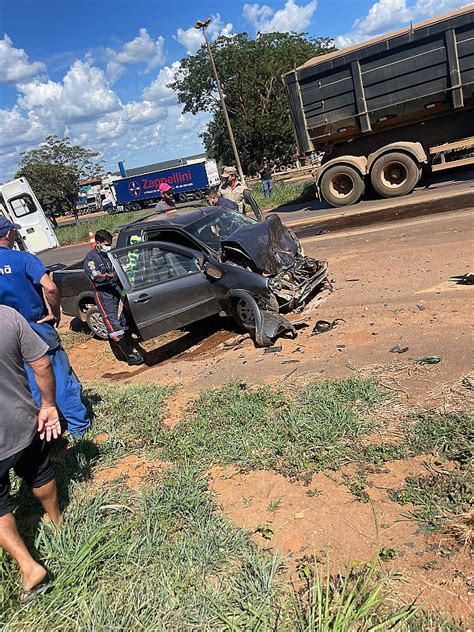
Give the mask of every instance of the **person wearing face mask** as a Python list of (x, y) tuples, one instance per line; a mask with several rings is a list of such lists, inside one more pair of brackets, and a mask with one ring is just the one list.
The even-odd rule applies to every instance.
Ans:
[[(57, 407), (66, 421), (68, 430), (73, 439), (80, 439), (91, 426), (86, 409), (81, 400), (82, 387), (71, 366), (56, 329), (61, 320), (60, 295), (58, 288), (39, 259), (30, 253), (13, 249), (20, 226), (11, 222), (0, 214), (0, 304), (14, 309), (24, 317), (30, 326), (48, 347), (47, 356), (53, 369), (56, 385), (55, 392)], [(32, 368), (25, 364), (31, 392), (38, 405), (42, 399)]]
[(144, 364), (144, 360), (141, 354), (132, 349), (127, 339), (128, 325), (126, 316), (123, 310), (122, 289), (108, 255), (112, 247), (113, 235), (105, 230), (99, 230), (95, 235), (96, 246), (88, 253), (83, 262), (83, 266), (95, 292), (95, 301), (98, 308), (101, 313), (109, 333), (109, 342), (112, 348), (119, 348), (126, 362), (131, 366)]

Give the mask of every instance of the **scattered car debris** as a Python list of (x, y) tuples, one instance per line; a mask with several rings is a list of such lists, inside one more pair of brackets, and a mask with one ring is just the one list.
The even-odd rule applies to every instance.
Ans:
[(462, 275), (452, 276), (449, 280), (461, 285), (474, 285), (474, 273), (467, 273)]
[(288, 360), (285, 360), (281, 362), (282, 365), (298, 363), (302, 362), (301, 361), (296, 359), (292, 359)]
[(278, 346), (273, 346), (264, 348), (264, 354), (277, 353), (278, 353), (282, 351), (282, 346), (280, 345)]
[(422, 365), (433, 364), (437, 364), (442, 362), (443, 358), (442, 356), (438, 356), (434, 355), (432, 356), (424, 356), (417, 358), (412, 358), (412, 361), (416, 364)]
[(343, 318), (339, 318), (332, 321), (332, 322), (324, 320), (318, 320), (315, 324), (311, 334), (312, 336), (324, 333), (333, 329), (337, 326), (339, 322), (346, 322)]
[(422, 301), (415, 306), (417, 307), (419, 311), (424, 311), (426, 308), (423, 303), (423, 301)]
[(409, 350), (409, 347), (401, 347), (398, 345), (397, 345), (388, 350), (391, 353), (403, 354)]
[(356, 282), (360, 280), (359, 278), (347, 278), (349, 279), (344, 279), (345, 282)]

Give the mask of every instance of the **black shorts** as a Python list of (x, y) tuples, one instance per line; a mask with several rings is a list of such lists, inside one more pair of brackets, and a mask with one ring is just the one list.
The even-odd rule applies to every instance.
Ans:
[(5, 459), (0, 461), (0, 517), (12, 512), (15, 506), (10, 495), (11, 486), (9, 473), (11, 469), (29, 486), (33, 488), (41, 487), (54, 479), (54, 470), (50, 459), (51, 443), (40, 439), (37, 434), (31, 444), (19, 452)]

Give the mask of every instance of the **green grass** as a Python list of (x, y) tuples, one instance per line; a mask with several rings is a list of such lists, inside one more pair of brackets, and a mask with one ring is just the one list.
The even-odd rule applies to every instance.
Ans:
[(45, 562), (54, 580), (54, 590), (20, 609), (17, 600), (19, 575), (7, 555), (0, 552), (0, 627), (6, 632), (30, 629), (53, 630), (294, 630), (348, 632), (353, 629), (366, 630), (407, 619), (415, 613), (409, 608), (393, 612), (385, 582), (372, 570), (340, 580), (336, 577), (337, 590), (327, 590), (315, 568), (308, 567), (308, 597), (303, 589), (293, 592), (284, 574), (281, 560), (259, 548), (244, 531), (234, 528), (217, 508), (204, 476), (189, 466), (178, 466), (155, 480), (140, 495), (133, 494), (111, 484), (93, 495), (84, 483), (76, 486), (61, 529), (56, 534), (43, 524), (34, 537), (39, 558)]
[(217, 464), (224, 465), (235, 464), (243, 469), (272, 469), (288, 476), (310, 480), (312, 473), (327, 468), (336, 468), (344, 462), (352, 460), (362, 449), (357, 440), (376, 426), (376, 421), (361, 413), (386, 397), (373, 382), (351, 379), (311, 385), (299, 391), (294, 400), (289, 399), (286, 393), (271, 386), (249, 387), (245, 383), (234, 382), (217, 389), (205, 391), (188, 412), (177, 427), (162, 436), (162, 446), (164, 458), (177, 461), (199, 463), (202, 469)]
[(86, 388), (84, 392), (84, 397), (86, 405), (93, 415), (93, 428), (95, 432), (108, 434), (108, 439), (105, 443), (107, 448), (117, 447), (124, 451), (156, 446), (162, 442), (162, 423), (166, 398), (173, 392), (173, 388), (160, 386), (152, 383), (144, 383), (137, 385), (119, 385), (103, 384)]
[(469, 414), (443, 414), (420, 413), (414, 417), (411, 423), (405, 426), (405, 456), (426, 453), (432, 454), (441, 461), (448, 459), (456, 463), (456, 467), (453, 471), (436, 473), (428, 476), (420, 476), (407, 478), (404, 485), (390, 494), (392, 499), (402, 504), (412, 503), (416, 507), (408, 514), (414, 519), (418, 521), (424, 530), (428, 532), (442, 530), (447, 520), (463, 514), (470, 510), (473, 505), (472, 500), (474, 496), (474, 478), (472, 467), (474, 452), (474, 416)]
[(68, 351), (81, 344), (89, 342), (93, 337), (92, 332), (88, 331), (77, 331), (68, 330), (68, 331), (61, 333), (61, 342), (64, 349)]
[(104, 229), (113, 233), (115, 229), (127, 223), (141, 218), (152, 213), (152, 209), (147, 209), (134, 212), (109, 215), (80, 222), (79, 224), (71, 226), (59, 226), (55, 231), (59, 241), (62, 246), (83, 242), (88, 240), (88, 234), (90, 229), (93, 233), (100, 229)]
[(474, 414), (442, 414), (420, 413), (414, 417), (412, 424), (405, 427), (406, 439), (409, 449), (414, 453), (430, 452), (449, 459), (457, 461), (462, 465), (468, 465), (474, 459)]
[(452, 472), (426, 476), (408, 477), (403, 487), (390, 493), (391, 498), (402, 505), (409, 503), (415, 504), (415, 509), (408, 514), (420, 523), (425, 532), (441, 531), (447, 520), (466, 513), (473, 507), (474, 489), (474, 477), (472, 472), (466, 471), (462, 472), (454, 471)]
[(301, 182), (274, 182), (273, 185), (272, 197), (269, 199), (264, 198), (262, 188), (260, 184), (253, 185), (251, 188), (252, 195), (262, 209), (269, 210), (284, 205), (289, 205), (298, 203), (315, 201), (316, 197), (316, 189), (314, 181), (308, 181)]
[[(86, 389), (86, 399), (95, 412), (94, 433), (108, 433), (108, 440), (96, 445), (85, 439), (63, 454), (54, 454), (62, 503), (67, 503), (63, 527), (56, 533), (38, 520), (39, 510), (24, 487), (16, 486), (19, 522), (28, 545), (49, 570), (54, 582), (53, 591), (21, 609), (18, 604), (20, 574), (9, 557), (0, 550), (0, 629), (10, 632), (37, 629), (48, 631), (117, 630), (215, 630), (301, 632), (345, 632), (377, 630), (457, 632), (461, 629), (431, 615), (422, 616), (413, 607), (401, 608), (394, 602), (393, 578), (378, 574), (376, 565), (356, 565), (343, 576), (333, 574), (329, 568), (305, 562), (299, 565), (300, 582), (292, 585), (283, 560), (256, 545), (249, 534), (232, 526), (216, 503), (203, 470), (215, 463), (230, 463), (252, 469), (272, 468), (291, 476), (305, 477), (317, 470), (359, 460), (369, 453), (359, 440), (378, 425), (376, 407), (388, 397), (371, 381), (352, 379), (310, 384), (291, 395), (275, 387), (252, 387), (236, 382), (203, 393), (174, 430), (163, 429), (166, 401), (173, 389), (152, 385), (100, 385)], [(451, 416), (427, 415), (414, 418), (406, 430), (405, 451), (432, 451), (446, 456), (455, 454), (464, 460), (465, 451), (459, 450), (469, 431), (469, 421)], [(113, 481), (91, 484), (95, 474), (117, 457), (133, 452), (172, 461), (168, 468), (148, 475), (143, 491), (130, 491), (119, 476)], [(441, 486), (434, 480), (432, 498), (421, 497), (415, 480), (400, 501), (417, 502), (421, 512), (432, 502), (445, 503), (448, 512), (458, 511), (458, 497), (468, 497), (458, 480), (455, 486)], [(400, 449), (393, 447), (370, 454), (374, 462), (387, 460)], [(260, 540), (270, 546), (273, 533), (271, 523), (261, 523)], [(274, 513), (281, 507), (279, 498), (268, 501), (267, 511)]]

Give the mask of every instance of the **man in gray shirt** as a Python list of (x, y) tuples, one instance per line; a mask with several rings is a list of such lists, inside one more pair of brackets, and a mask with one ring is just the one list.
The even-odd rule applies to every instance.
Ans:
[[(54, 525), (58, 525), (60, 521), (54, 472), (49, 455), (52, 438), (57, 438), (61, 431), (58, 415), (55, 405), (55, 384), (54, 375), (47, 355), (48, 347), (30, 327), (27, 322), (20, 314), (10, 307), (0, 306), (0, 379), (1, 389), (0, 426), (0, 546), (11, 555), (18, 564), (23, 577), (23, 589), (19, 600), (25, 603), (45, 588), (46, 570), (32, 558), (18, 532), (13, 512), (14, 504), (10, 495), (10, 482), (9, 473), (12, 469), (30, 487)], [(25, 361), (32, 367), (41, 397), (40, 408), (36, 406), (29, 387), (27, 375), (24, 366)]]

